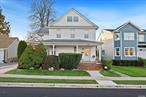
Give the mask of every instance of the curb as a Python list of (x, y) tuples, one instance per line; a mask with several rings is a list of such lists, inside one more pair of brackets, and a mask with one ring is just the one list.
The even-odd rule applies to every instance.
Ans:
[(42, 87), (46, 88), (44, 87), (56, 88), (54, 87), (59, 88), (107, 88), (122, 89), (146, 89), (146, 85), (114, 85), (116, 86), (109, 85), (105, 85), (91, 84), (63, 84), (49, 83), (50, 84), (44, 83), (12, 83), (2, 82), (4, 83), (0, 82), (0, 87)]

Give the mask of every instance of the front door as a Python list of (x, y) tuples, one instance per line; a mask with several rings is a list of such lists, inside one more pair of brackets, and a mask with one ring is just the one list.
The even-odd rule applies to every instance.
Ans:
[(89, 62), (90, 60), (91, 49), (89, 48), (85, 48), (84, 51), (84, 60), (85, 62)]

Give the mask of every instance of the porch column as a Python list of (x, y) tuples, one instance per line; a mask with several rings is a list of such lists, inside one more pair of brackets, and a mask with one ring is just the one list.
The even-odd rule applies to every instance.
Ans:
[(101, 55), (102, 51), (102, 48), (100, 44), (98, 47), (99, 53), (98, 58), (99, 56), (99, 61), (101, 61), (102, 53)]
[(76, 45), (76, 53), (78, 53), (78, 45)]
[(55, 45), (53, 43), (53, 54), (54, 56), (54, 51)]

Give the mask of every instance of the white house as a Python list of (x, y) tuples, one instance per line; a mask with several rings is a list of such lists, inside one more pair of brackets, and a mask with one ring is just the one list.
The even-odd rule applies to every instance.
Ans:
[(19, 42), (18, 38), (14, 37), (9, 37), (5, 35), (0, 35), (0, 63), (6, 62), (10, 62), (12, 60), (17, 59), (17, 47)]
[[(44, 43), (47, 49), (47, 53), (51, 55), (57, 55), (57, 57), (59, 53), (81, 53), (82, 55), (82, 62), (94, 62), (97, 60), (95, 59), (101, 60), (101, 55), (100, 50), (101, 52), (101, 46), (102, 42), (97, 42), (96, 39), (96, 31), (98, 28), (99, 27), (84, 16), (74, 9), (71, 9), (62, 16), (53, 22), (50, 26), (43, 29), (39, 32), (43, 33), (42, 40), (43, 38), (43, 43)], [(96, 49), (99, 48), (99, 55), (96, 55)]]

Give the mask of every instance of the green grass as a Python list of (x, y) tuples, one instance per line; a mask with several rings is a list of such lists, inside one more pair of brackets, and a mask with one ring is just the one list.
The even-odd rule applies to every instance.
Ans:
[(146, 67), (139, 67), (125, 66), (112, 66), (112, 70), (125, 74), (133, 77), (146, 77)]
[(0, 82), (11, 82), (26, 83), (58, 83), (73, 84), (96, 84), (98, 83), (94, 80), (71, 80), (57, 79), (45, 79), (31, 78), (14, 78), (6, 77), (8, 78), (2, 77), (0, 78)]
[(12, 70), (5, 73), (8, 74), (15, 74), (30, 75), (44, 75), (59, 76), (90, 76), (86, 71), (76, 70), (69, 70), (59, 71), (55, 71), (41, 70), (25, 70), (15, 69), (17, 70)]
[(112, 77), (119, 77), (121, 76), (117, 74), (110, 71), (102, 70), (101, 69), (100, 73), (105, 76)]
[(114, 81), (115, 83), (120, 84), (135, 85), (146, 85), (146, 80), (131, 80), (133, 81), (129, 80), (118, 80)]

